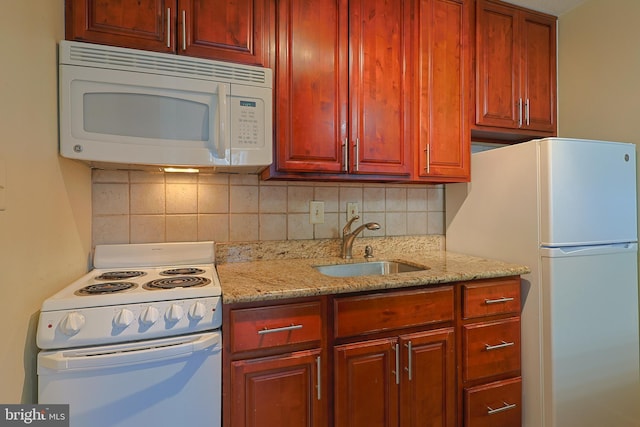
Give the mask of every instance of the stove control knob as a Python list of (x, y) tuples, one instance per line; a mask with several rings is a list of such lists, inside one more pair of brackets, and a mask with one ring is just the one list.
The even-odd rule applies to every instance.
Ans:
[(172, 304), (166, 313), (166, 320), (172, 323), (176, 322), (183, 318), (184, 314), (184, 310), (181, 306), (176, 304)]
[(150, 306), (145, 309), (141, 315), (140, 318), (141, 323), (148, 326), (153, 325), (159, 318), (159, 313), (158, 309), (152, 306)]
[(127, 309), (123, 309), (119, 312), (118, 312), (114, 318), (114, 325), (120, 328), (124, 328), (128, 326), (132, 323), (134, 319), (134, 315), (132, 311)]
[(81, 314), (77, 312), (71, 312), (64, 317), (59, 326), (61, 331), (67, 336), (71, 336), (76, 335), (85, 324), (85, 317)]
[(200, 320), (204, 318), (206, 314), (206, 309), (205, 305), (201, 302), (197, 302), (191, 306), (189, 310), (189, 315), (192, 319), (196, 320)]

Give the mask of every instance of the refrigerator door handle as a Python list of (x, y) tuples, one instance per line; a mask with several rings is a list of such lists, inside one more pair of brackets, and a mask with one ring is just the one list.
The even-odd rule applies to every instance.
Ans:
[(638, 244), (634, 242), (632, 243), (626, 243), (580, 246), (554, 247), (540, 247), (540, 255), (547, 257), (559, 257), (580, 256), (597, 255), (618, 253), (625, 252), (633, 252), (638, 250)]

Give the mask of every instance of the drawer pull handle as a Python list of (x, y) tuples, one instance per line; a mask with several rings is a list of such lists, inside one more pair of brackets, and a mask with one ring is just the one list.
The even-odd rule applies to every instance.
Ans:
[(301, 329), (304, 325), (295, 325), (291, 324), (293, 325), (288, 326), (270, 329), (266, 328), (266, 327), (263, 329), (258, 331), (258, 334), (261, 335), (272, 333), (283, 332)]
[(488, 411), (487, 412), (488, 415), (491, 415), (513, 409), (518, 405), (514, 404), (508, 404), (507, 402), (503, 402), (504, 404), (505, 405), (499, 408), (493, 409), (491, 407), (487, 406)]
[(512, 297), (501, 297), (503, 298), (495, 299), (485, 299), (485, 304), (489, 305), (493, 304), (504, 303), (509, 302), (514, 300), (514, 298)]
[(515, 344), (514, 342), (508, 342), (502, 341), (501, 344), (493, 345), (485, 344), (485, 350), (488, 351), (500, 349), (512, 346), (516, 345)]

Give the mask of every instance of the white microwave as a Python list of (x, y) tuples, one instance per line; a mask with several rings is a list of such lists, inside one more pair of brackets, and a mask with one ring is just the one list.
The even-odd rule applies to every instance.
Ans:
[(101, 168), (143, 169), (169, 167), (185, 167), (216, 171), (257, 173), (272, 163), (272, 74), (271, 69), (183, 56), (61, 40), (59, 52), (59, 92), (60, 154), (64, 157), (80, 160)]

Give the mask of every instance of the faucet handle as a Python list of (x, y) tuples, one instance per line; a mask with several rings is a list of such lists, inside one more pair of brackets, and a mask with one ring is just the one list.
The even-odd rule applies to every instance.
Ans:
[(359, 215), (354, 215), (347, 223), (344, 227), (343, 230), (343, 235), (349, 234), (351, 231), (351, 227), (352, 223), (360, 219)]

